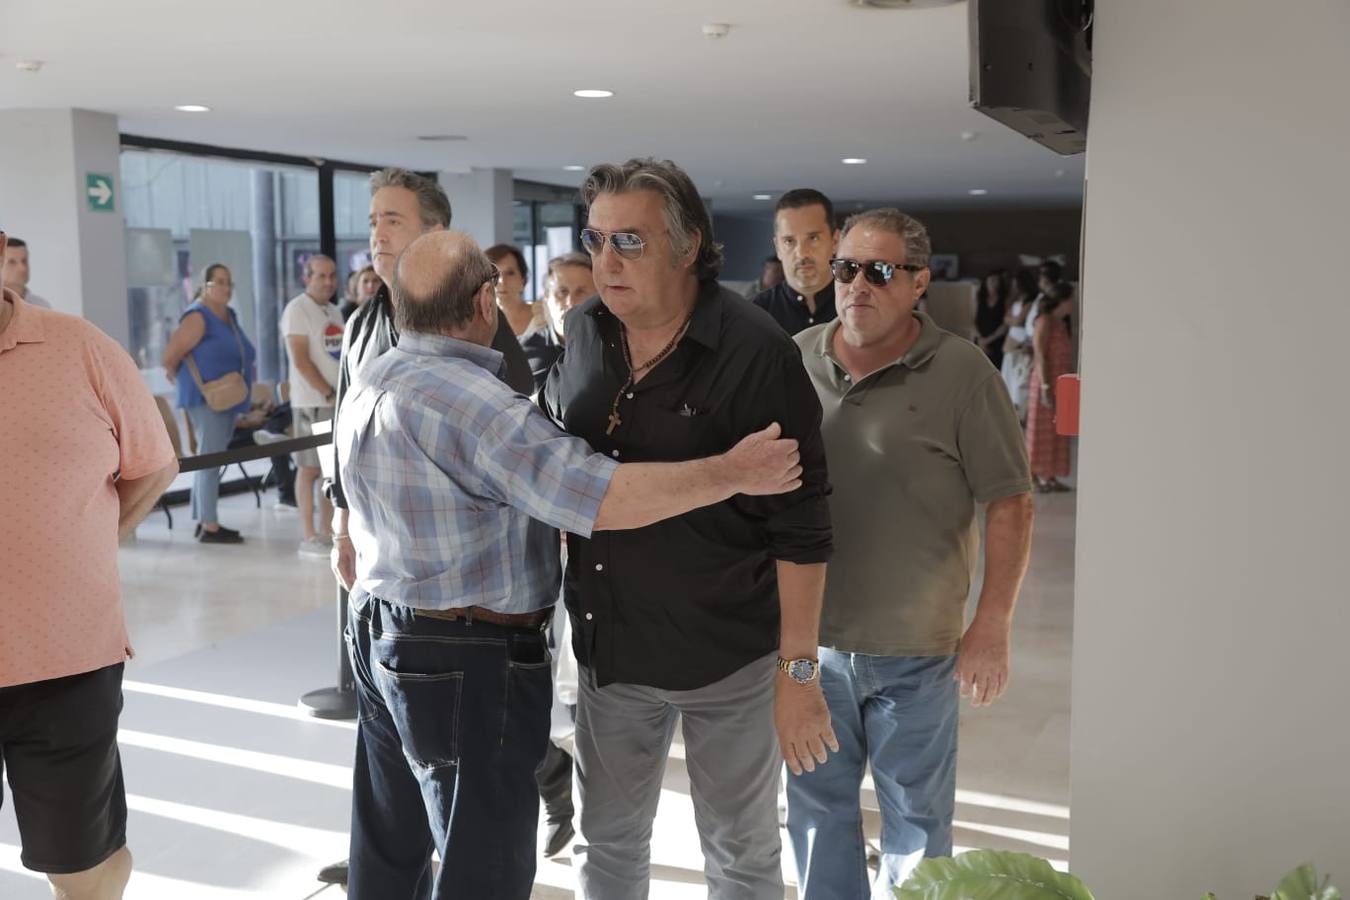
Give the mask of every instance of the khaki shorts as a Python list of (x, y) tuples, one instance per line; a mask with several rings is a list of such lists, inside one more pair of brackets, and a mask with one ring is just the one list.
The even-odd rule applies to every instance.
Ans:
[[(296, 407), (292, 408), (294, 437), (299, 438), (313, 436), (313, 427), (316, 423), (332, 421), (333, 407)], [(310, 448), (293, 453), (292, 457), (297, 467), (320, 468), (318, 448)]]

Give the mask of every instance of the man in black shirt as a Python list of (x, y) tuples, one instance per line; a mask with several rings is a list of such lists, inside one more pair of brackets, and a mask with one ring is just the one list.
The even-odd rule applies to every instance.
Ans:
[(834, 282), (829, 263), (839, 242), (832, 203), (824, 194), (813, 189), (801, 188), (786, 192), (776, 204), (774, 222), (774, 245), (783, 268), (784, 280), (753, 298), (754, 303), (767, 311), (789, 335), (794, 335), (810, 326), (835, 320)]
[(795, 344), (763, 313), (716, 281), (721, 259), (706, 209), (689, 177), (671, 162), (644, 159), (593, 168), (581, 190), (589, 212), (583, 243), (592, 256), (598, 294), (567, 315), (567, 347), (541, 395), (541, 404), (565, 429), (618, 460), (684, 460), (721, 452), (743, 435), (775, 422), (800, 444), (803, 487), (777, 498), (738, 497), (646, 528), (582, 538), (571, 534), (564, 592), (581, 671), (576, 740), (582, 843), (579, 880), (586, 900), (627, 900), (647, 893), (652, 825), (675, 721), (680, 717), (711, 900), (782, 900), (776, 797), (782, 759), (796, 772), (826, 762), (828, 748), (838, 750), (816, 674), (816, 641), (827, 558), (832, 550), (820, 405)]
[[(391, 290), (397, 259), (404, 249), (423, 233), (449, 228), (452, 208), (444, 190), (435, 181), (402, 169), (392, 168), (372, 173), (370, 183), (372, 193), (369, 218), (372, 264), (383, 283), (374, 297), (361, 306), (345, 325), (334, 408), (333, 433), (336, 429), (345, 395), (362, 369), (398, 343), (399, 336), (394, 324)], [(351, 588), (355, 575), (355, 553), (347, 533), (348, 510), (337, 465), (333, 466), (334, 477), (326, 489), (334, 508), (331, 565), (343, 594)], [(507, 385), (527, 396), (534, 392), (534, 381), (525, 355), (503, 315), (491, 347), (504, 355)], [(322, 882), (348, 884), (350, 878), (346, 861), (325, 867), (318, 876)], [(408, 783), (390, 787), (418, 792), (417, 782), (409, 775)], [(352, 893), (380, 888), (361, 884), (359, 872)], [(332, 446), (322, 449), (327, 453), (336, 452)], [(364, 760), (358, 757), (356, 766), (364, 766)]]

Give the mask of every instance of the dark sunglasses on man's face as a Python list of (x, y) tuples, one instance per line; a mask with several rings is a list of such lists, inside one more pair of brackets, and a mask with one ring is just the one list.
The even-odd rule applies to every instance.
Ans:
[(834, 278), (842, 284), (850, 284), (861, 271), (866, 281), (875, 286), (884, 287), (891, 281), (897, 270), (916, 272), (923, 270), (925, 266), (910, 264), (897, 264), (879, 260), (861, 262), (845, 258), (835, 258), (830, 260), (830, 265)]

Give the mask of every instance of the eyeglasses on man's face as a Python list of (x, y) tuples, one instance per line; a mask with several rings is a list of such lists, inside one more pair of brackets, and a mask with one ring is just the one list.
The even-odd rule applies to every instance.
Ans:
[(643, 254), (646, 242), (638, 234), (629, 232), (606, 232), (591, 228), (584, 228), (580, 234), (582, 245), (591, 256), (600, 256), (607, 241), (621, 258), (633, 260), (640, 258)]
[(896, 272), (902, 270), (912, 272), (922, 271), (926, 266), (911, 264), (900, 264), (879, 260), (862, 262), (846, 258), (832, 258), (829, 263), (834, 277), (839, 283), (850, 284), (861, 271), (866, 281), (874, 286), (883, 287), (890, 283)]

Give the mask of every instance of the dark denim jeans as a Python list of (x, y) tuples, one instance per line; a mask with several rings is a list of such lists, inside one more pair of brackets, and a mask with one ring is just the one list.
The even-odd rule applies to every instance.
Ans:
[[(358, 726), (354, 775), (348, 897), (359, 900), (528, 900), (535, 875), (538, 795), (534, 776), (548, 745), (552, 686), (549, 653), (540, 630), (430, 618), (357, 592), (351, 598), (347, 638), (358, 692)], [(432, 875), (431, 851), (439, 853), (440, 871)]]

